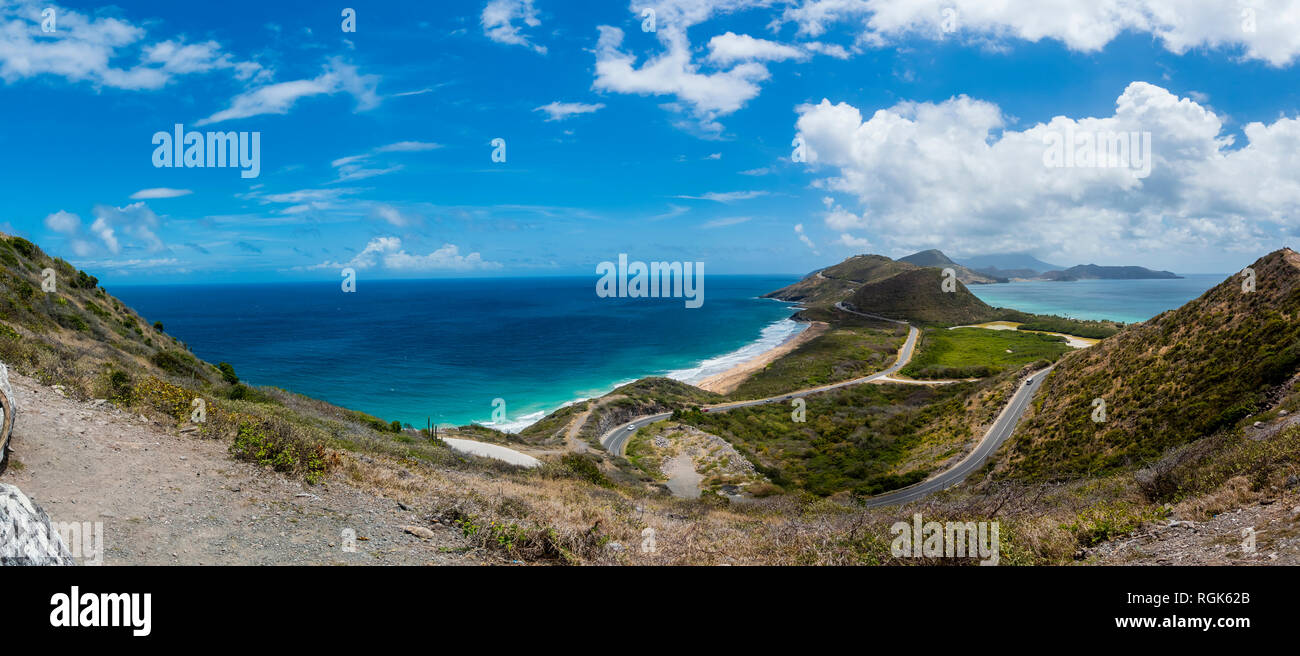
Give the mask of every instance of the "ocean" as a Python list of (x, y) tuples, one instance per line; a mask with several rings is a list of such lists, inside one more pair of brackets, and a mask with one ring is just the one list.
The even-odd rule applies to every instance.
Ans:
[[(338, 282), (183, 286), (115, 286), (109, 290), (151, 322), (159, 321), (204, 361), (231, 363), (243, 381), (282, 388), (377, 416), (422, 427), (428, 418), (441, 425), (479, 423), (505, 430), (519, 430), (568, 403), (601, 395), (619, 385), (656, 374), (693, 382), (727, 369), (785, 341), (805, 327), (789, 320), (793, 305), (758, 297), (797, 281), (797, 276), (709, 276), (706, 280), (703, 307), (686, 309), (683, 299), (625, 299), (596, 297), (595, 277), (402, 281), (361, 281), (356, 293), (343, 293)], [(493, 401), (505, 400), (506, 422), (492, 423)]]
[[(380, 417), (423, 427), (428, 418), (441, 425), (478, 423), (516, 432), (566, 404), (603, 395), (619, 385), (657, 374), (693, 383), (752, 358), (797, 334), (804, 327), (788, 319), (795, 306), (758, 297), (796, 281), (796, 276), (708, 276), (702, 308), (686, 309), (683, 299), (624, 299), (596, 297), (593, 277), (402, 281), (362, 281), (356, 293), (343, 294), (337, 282), (182, 286), (116, 286), (109, 290), (152, 322), (159, 321), (204, 361), (231, 363), (246, 383), (279, 387)], [(1192, 274), (1181, 280), (1038, 282), (969, 286), (976, 295), (991, 305), (1038, 313), (1137, 322), (1182, 305), (1228, 276)], [(505, 400), (506, 421), (493, 423), (493, 401)]]
[(968, 289), (987, 304), (997, 307), (1006, 307), (1032, 313), (1067, 316), (1080, 319), (1111, 320), (1132, 323), (1145, 321), (1167, 310), (1174, 309), (1199, 296), (1228, 278), (1231, 274), (1186, 274), (1182, 279), (1160, 280), (1084, 280), (1069, 282), (1042, 281), (984, 285), (969, 285)]

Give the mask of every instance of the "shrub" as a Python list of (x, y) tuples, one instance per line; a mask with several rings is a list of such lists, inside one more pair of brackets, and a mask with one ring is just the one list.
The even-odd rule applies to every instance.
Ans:
[(26, 258), (30, 260), (35, 260), (41, 253), (40, 249), (31, 242), (20, 237), (11, 237), (9, 242), (13, 249)]
[(148, 377), (135, 386), (135, 397), (136, 401), (178, 421), (182, 421), (189, 417), (192, 402), (195, 395), (189, 390), (166, 382), (154, 377)]
[(163, 323), (160, 321), (154, 321), (153, 327), (156, 331), (161, 333), (165, 332)]
[(132, 382), (129, 374), (120, 370), (114, 369), (109, 372), (108, 379), (108, 395), (110, 399), (126, 405), (132, 403), (134, 396)]
[(257, 422), (247, 421), (239, 425), (236, 437), (229, 451), (238, 458), (254, 462), (287, 473), (302, 473), (310, 484), (319, 482), (328, 469), (339, 462), (338, 455), (326, 451), (324, 445), (304, 435), (301, 430), (291, 424), (270, 419)]
[(239, 383), (239, 377), (237, 376), (233, 366), (226, 362), (221, 362), (218, 366), (224, 380), (231, 385), (235, 385)]

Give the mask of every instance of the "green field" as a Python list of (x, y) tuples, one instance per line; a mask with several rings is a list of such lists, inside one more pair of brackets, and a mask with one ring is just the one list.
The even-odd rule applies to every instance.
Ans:
[(1055, 335), (975, 328), (929, 329), (924, 332), (918, 351), (909, 365), (901, 371), (905, 375), (920, 379), (969, 378), (990, 376), (1040, 360), (1056, 361), (1063, 354), (1071, 350), (1064, 338)]
[[(843, 326), (834, 328), (769, 365), (746, 380), (729, 398), (739, 400), (770, 397), (794, 391), (866, 376), (886, 368), (893, 363), (906, 335), (906, 328), (887, 327)], [(885, 326), (878, 323), (873, 326)]]

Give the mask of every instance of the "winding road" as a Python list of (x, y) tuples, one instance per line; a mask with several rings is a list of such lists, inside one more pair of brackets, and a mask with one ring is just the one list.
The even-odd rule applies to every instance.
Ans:
[[(1011, 435), (1051, 368), (1051, 366), (1029, 376), (1024, 384), (1019, 386), (1009, 402), (982, 440), (967, 456), (950, 468), (920, 483), (871, 498), (865, 503), (870, 507), (900, 504), (914, 501), (957, 484), (982, 465), (1001, 445)], [(900, 350), (895, 364), (883, 371), (864, 377), (763, 399), (708, 406), (703, 408), (705, 412), (724, 412), (736, 409), (783, 402), (841, 388), (880, 381), (889, 382), (906, 382), (890, 378), (909, 363), (913, 355), (920, 333), (916, 327), (902, 321), (849, 309), (841, 302), (834, 306), (844, 312), (909, 327), (909, 335)], [(638, 418), (614, 428), (601, 437), (601, 444), (608, 453), (623, 457), (630, 437), (646, 426), (672, 418), (672, 413), (662, 413)]]

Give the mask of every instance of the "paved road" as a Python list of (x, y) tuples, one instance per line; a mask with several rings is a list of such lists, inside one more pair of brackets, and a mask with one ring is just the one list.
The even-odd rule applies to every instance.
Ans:
[[(914, 501), (962, 482), (969, 474), (979, 468), (1011, 435), (1038, 390), (1053, 367), (1048, 367), (1031, 375), (1015, 392), (1010, 401), (981, 441), (972, 452), (952, 467), (936, 476), (909, 487), (889, 492), (869, 499), (865, 504), (872, 507), (901, 504)], [(909, 335), (894, 365), (884, 371), (862, 378), (765, 399), (706, 407), (708, 412), (724, 412), (733, 409), (782, 402), (834, 389), (886, 379), (903, 368), (911, 359), (919, 334), (916, 328), (905, 322), (851, 310), (837, 302), (836, 307), (844, 312), (909, 326)], [(601, 443), (609, 453), (619, 456), (624, 455), (628, 439), (645, 426), (672, 418), (671, 412), (639, 418), (615, 428), (602, 436)]]
[(873, 497), (865, 503), (871, 507), (901, 504), (917, 500), (960, 483), (971, 473), (980, 467), (1011, 435), (1041, 385), (1053, 367), (1049, 367), (1031, 375), (1026, 384), (1022, 384), (982, 440), (971, 453), (951, 468), (927, 480), (909, 487)]
[[(740, 408), (787, 402), (793, 399), (851, 386), (870, 383), (887, 378), (899, 371), (911, 361), (921, 331), (909, 325), (909, 334), (902, 347), (894, 364), (886, 370), (864, 377), (762, 399), (707, 406), (703, 408), (706, 412), (724, 412)], [(599, 440), (606, 451), (617, 456), (624, 455), (628, 438), (641, 428), (648, 425), (669, 419), (671, 412), (657, 415), (641, 417), (610, 430)], [(873, 317), (907, 326), (905, 322), (880, 317)], [(860, 313), (844, 310), (856, 314)]]

